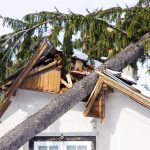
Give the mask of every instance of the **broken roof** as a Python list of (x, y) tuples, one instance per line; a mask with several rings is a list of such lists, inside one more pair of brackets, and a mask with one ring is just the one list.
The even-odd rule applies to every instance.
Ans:
[[(150, 108), (150, 96), (149, 98), (150, 93), (150, 91), (147, 91), (147, 93), (149, 93), (149, 95), (142, 92), (144, 91), (140, 90), (142, 89), (137, 88), (136, 82), (130, 77), (120, 72), (113, 71), (108, 69), (107, 69), (102, 72), (97, 71), (97, 72), (99, 75), (99, 79), (96, 84), (96, 85), (87, 102), (85, 107), (84, 114), (85, 116), (89, 116), (89, 114), (92, 109), (92, 107), (96, 107), (94, 106), (94, 102), (96, 101), (97, 96), (101, 96), (98, 98), (101, 102), (101, 99), (104, 99), (100, 97), (103, 97), (103, 94), (97, 95), (103, 90), (105, 84), (106, 85), (121, 92), (135, 101), (144, 106), (148, 108)], [(99, 108), (99, 111), (103, 109)], [(98, 113), (99, 115), (101, 114), (99, 113)], [(97, 105), (99, 105), (98, 103)], [(100, 105), (99, 107), (101, 107)], [(100, 115), (99, 117), (101, 117)]]

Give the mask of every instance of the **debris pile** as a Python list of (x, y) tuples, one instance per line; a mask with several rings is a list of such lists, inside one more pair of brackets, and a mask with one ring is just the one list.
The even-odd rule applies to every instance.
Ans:
[[(64, 59), (64, 55), (62, 51), (54, 48), (49, 49), (47, 48), (32, 68), (28, 75), (25, 79), (21, 84), (19, 88), (48, 92), (53, 92), (62, 93), (66, 91), (70, 88), (71, 88), (73, 84), (81, 79), (85, 76), (90, 74), (94, 69), (94, 68), (99, 66), (101, 63), (95, 60), (92, 61), (95, 63), (91, 63), (88, 59), (88, 56), (84, 53), (78, 50), (74, 50), (73, 53), (71, 60), (70, 68), (67, 72), (64, 68), (63, 63)], [(2, 91), (7, 91), (13, 82), (26, 66), (25, 64), (23, 67), (19, 69), (15, 72), (7, 76), (6, 79), (5, 83), (1, 88)]]

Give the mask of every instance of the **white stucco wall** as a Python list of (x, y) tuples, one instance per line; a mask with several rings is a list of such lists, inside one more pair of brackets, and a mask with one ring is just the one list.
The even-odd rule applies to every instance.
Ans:
[[(82, 102), (77, 105), (69, 111), (44, 131), (38, 135), (43, 136), (54, 136), (52, 135), (58, 136), (62, 134), (65, 136), (70, 135), (74, 136), (95, 135), (97, 138), (97, 150), (150, 150), (150, 110), (131, 100), (127, 97), (120, 93), (115, 91), (116, 92), (110, 94), (106, 96), (106, 109), (105, 111), (106, 115), (105, 120), (103, 124), (100, 123), (99, 119), (91, 118), (87, 118), (83, 117), (83, 113), (82, 112), (84, 108), (84, 103)], [(0, 137), (20, 123), (32, 114), (42, 107), (55, 97), (55, 95), (44, 93), (25, 90), (20, 90), (20, 88), (17, 92), (15, 97), (11, 97), (12, 103), (9, 108), (6, 112), (1, 119), (0, 128)], [(28, 143), (20, 149), (22, 150), (28, 150)]]
[(106, 105), (105, 109), (106, 115), (104, 124), (96, 124), (98, 125), (99, 133), (99, 150), (150, 150), (150, 109), (148, 109), (144, 107), (132, 100), (127, 97), (121, 93), (117, 92), (108, 95), (106, 99)]

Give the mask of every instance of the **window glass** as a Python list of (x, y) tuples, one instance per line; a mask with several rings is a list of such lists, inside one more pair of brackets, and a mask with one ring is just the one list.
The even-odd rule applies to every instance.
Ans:
[(76, 150), (76, 146), (74, 145), (67, 145), (67, 150)]
[(58, 150), (58, 146), (49, 146), (49, 150)]
[(87, 146), (77, 146), (77, 150), (87, 150)]
[(38, 146), (38, 150), (47, 150), (47, 146)]

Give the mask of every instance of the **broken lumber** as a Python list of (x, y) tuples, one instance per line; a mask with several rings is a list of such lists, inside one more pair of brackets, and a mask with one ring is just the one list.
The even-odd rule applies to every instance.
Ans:
[[(33, 115), (29, 117), (24, 121), (6, 134), (2, 137), (0, 139), (0, 150), (10, 150), (10, 148), (14, 150), (18, 149), (33, 137), (45, 129), (53, 123), (59, 118), (63, 115), (69, 110), (75, 106), (75, 105), (89, 96), (93, 89), (96, 83), (98, 77), (97, 73), (93, 72), (78, 82), (64, 94), (58, 96), (54, 99), (48, 104)], [(137, 59), (143, 54), (144, 50), (143, 45), (142, 47), (141, 41), (128, 45), (123, 51), (122, 51), (114, 57), (107, 61), (107, 62), (100, 66), (99, 70), (102, 70), (107, 68), (118, 71), (122, 70), (124, 68), (131, 63)]]

